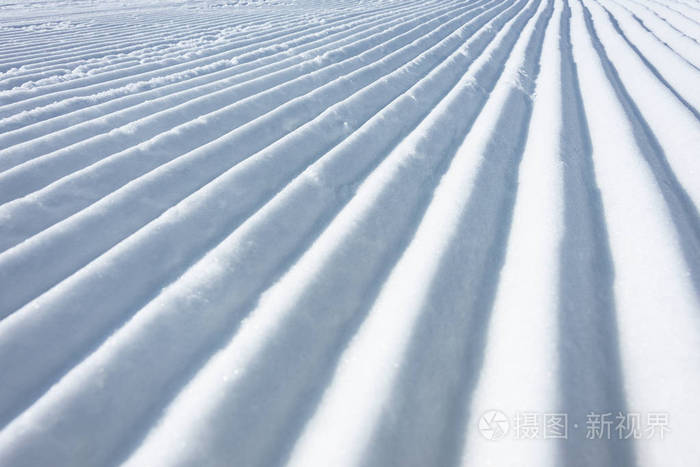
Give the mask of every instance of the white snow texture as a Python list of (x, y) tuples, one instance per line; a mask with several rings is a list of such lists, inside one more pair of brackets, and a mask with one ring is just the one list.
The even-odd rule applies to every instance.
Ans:
[(166, 466), (435, 467), (696, 467), (700, 460), (700, 0), (15, 0), (0, 4), (0, 467)]

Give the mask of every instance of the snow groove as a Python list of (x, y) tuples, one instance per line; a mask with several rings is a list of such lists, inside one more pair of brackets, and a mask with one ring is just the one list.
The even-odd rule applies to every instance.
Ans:
[[(700, 458), (694, 427), (700, 410), (700, 240), (700, 4), (695, 0), (254, 0), (240, 1), (76, 2), (41, 0), (0, 6), (0, 466), (153, 465), (329, 466), (370, 465), (688, 466)], [(569, 440), (485, 440), (476, 423), (489, 409), (568, 413)], [(586, 415), (591, 412), (666, 412), (671, 424), (665, 440), (585, 439)]]

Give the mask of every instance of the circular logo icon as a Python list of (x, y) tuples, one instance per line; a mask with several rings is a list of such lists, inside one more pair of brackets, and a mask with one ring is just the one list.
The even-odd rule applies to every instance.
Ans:
[(478, 427), (479, 431), (484, 438), (495, 441), (504, 438), (508, 432), (510, 427), (509, 420), (505, 413), (499, 410), (487, 410), (480, 418), (478, 422)]

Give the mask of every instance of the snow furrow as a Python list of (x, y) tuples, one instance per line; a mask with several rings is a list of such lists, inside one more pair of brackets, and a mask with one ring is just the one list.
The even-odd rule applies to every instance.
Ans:
[[(290, 145), (310, 144), (304, 140), (315, 139), (327, 129), (324, 125), (313, 130), (313, 123), (305, 130), (277, 147), (259, 155), (260, 164), (253, 159), (251, 163), (235, 169), (184, 201), (175, 209), (122, 244), (108, 255), (114, 259), (94, 261), (93, 267), (104, 269), (104, 273), (86, 276), (81, 273), (36, 302), (46, 304), (37, 306), (29, 305), (17, 313), (19, 322), (26, 319), (39, 320), (38, 310), (54, 308), (56, 301), (73, 300), (86, 304), (100, 297), (95, 292), (109, 286), (110, 271), (123, 271), (125, 267), (133, 271), (133, 280), (119, 285), (130, 289), (131, 293), (115, 292), (113, 300), (101, 303), (102, 314), (93, 317), (96, 326), (111, 326), (109, 315), (119, 316), (135, 305), (132, 298), (136, 289), (148, 294), (150, 280), (156, 283), (172, 274), (172, 270), (187, 264), (193, 254), (197, 254), (202, 245), (212, 241), (220, 230), (228, 228), (236, 221), (236, 213), (244, 214), (244, 192), (231, 180), (256, 180), (251, 175), (275, 162), (275, 158), (288, 152)], [(428, 76), (412, 87), (409, 93), (424, 97), (418, 100), (419, 106), (415, 106), (417, 97), (404, 96), (381, 111), (367, 125), (375, 129), (388, 121), (397, 123), (400, 118), (405, 118), (404, 125), (410, 125), (411, 121), (418, 118), (445, 93), (444, 87), (453, 84), (473, 58), (460, 48), (452, 57)], [(320, 161), (321, 166), (335, 174), (344, 163), (346, 168), (337, 190), (362, 173), (396, 136), (391, 134), (379, 139), (367, 129), (355, 137), (355, 133)], [(51, 359), (44, 359), (44, 366), (51, 371), (56, 370), (51, 361), (61, 364), (61, 356), (85, 340), (98, 332), (96, 327), (91, 335), (81, 336), (74, 333), (61, 339), (61, 348), (50, 351)], [(152, 262), (143, 253), (158, 245), (179, 245), (180, 255), (166, 263)], [(381, 82), (356, 99), (356, 105), (387, 91), (386, 82)], [(475, 52), (486, 45), (493, 33), (491, 28), (467, 43)], [(204, 237), (195, 243), (188, 239), (187, 226), (193, 223), (208, 227), (202, 229)], [(342, 103), (329, 111), (333, 121), (342, 122), (348, 114), (342, 111)], [(17, 321), (7, 320), (7, 327), (8, 344), (15, 342)], [(25, 379), (10, 369), (12, 362), (3, 362), (3, 371), (14, 374), (13, 379), (18, 383)], [(290, 186), (291, 191), (308, 189), (307, 181), (302, 179)], [(354, 170), (347, 168), (353, 153), (360, 148), (366, 156), (353, 159)], [(314, 211), (307, 202), (305, 209), (318, 215), (330, 206), (326, 204), (317, 206)], [(92, 308), (61, 305), (61, 309), (81, 313)], [(61, 313), (53, 313), (45, 317), (51, 320), (68, 319)], [(208, 214), (217, 210), (230, 211), (228, 215), (216, 217)], [(410, 80), (412, 75), (396, 71), (397, 77)], [(285, 208), (295, 212), (302, 206), (290, 205)], [(142, 274), (146, 269), (149, 280), (145, 282)], [(173, 215), (184, 222), (172, 223)], [(87, 325), (88, 316), (82, 316), (81, 320)], [(228, 206), (223, 204), (221, 199), (229, 199)], [(67, 295), (63, 289), (75, 290)], [(324, 123), (324, 118), (319, 118), (318, 123)], [(160, 232), (154, 238), (151, 232)], [(321, 177), (322, 171), (313, 177)], [(120, 296), (128, 301), (119, 301)], [(332, 162), (324, 163), (329, 157)], [(79, 319), (74, 313), (72, 319)], [(95, 283), (95, 278), (103, 284)], [(321, 194), (331, 187), (326, 187)], [(107, 279), (104, 283), (100, 277)]]
[[(392, 49), (385, 43), (372, 49), (358, 60), (352, 60), (343, 68), (340, 63), (329, 67), (334, 74), (344, 71), (351, 73), (315, 90), (309, 94), (293, 100), (217, 139), (201, 146), (209, 136), (202, 130), (211, 127), (213, 123), (247, 114), (235, 108), (211, 118), (200, 118), (188, 126), (189, 134), (182, 129), (173, 133), (175, 138), (186, 137), (190, 144), (199, 143), (197, 149), (135, 180), (78, 215), (52, 227), (26, 242), (0, 255), (0, 276), (27, 284), (25, 288), (4, 289), (0, 301), (1, 315), (5, 315), (60, 278), (64, 277), (98, 253), (118, 242), (139, 226), (161, 213), (167, 207), (209, 181), (234, 164), (248, 157), (319, 114), (324, 105), (330, 105), (347, 97), (380, 77), (382, 73), (396, 69), (407, 60), (413, 59), (424, 48), (454, 28), (448, 21), (443, 32), (440, 27), (434, 31), (436, 38), (431, 34), (405, 47), (399, 48), (400, 42), (394, 47), (398, 49), (375, 62), (352, 72), (353, 61), (360, 65)], [(30, 283), (19, 279), (22, 275), (33, 275), (43, 251), (54, 249), (62, 242), (62, 248), (72, 248), (76, 255), (67, 255), (64, 261), (52, 263), (50, 273), (43, 264), (46, 281)], [(142, 146), (130, 156), (139, 163), (146, 153), (154, 158), (156, 154), (171, 155), (168, 149), (174, 145), (161, 136), (154, 144)], [(105, 221), (113, 213), (123, 212), (125, 208), (132, 210), (127, 223), (121, 216), (121, 225), (116, 228)], [(101, 231), (90, 245), (74, 234), (85, 230)], [(324, 77), (311, 74), (299, 79), (311, 85), (324, 82)], [(266, 104), (271, 107), (279, 105), (275, 102), (261, 104), (257, 95), (248, 100), (254, 110)], [(167, 192), (155, 193), (153, 189), (163, 183), (172, 187)], [(278, 89), (275, 93), (281, 96), (289, 95), (288, 89)], [(121, 173), (114, 171), (110, 179), (119, 182)], [(206, 169), (197, 167), (203, 159), (207, 161)], [(89, 191), (85, 190), (81, 198), (89, 197)], [(337, 128), (342, 133), (349, 130), (341, 126)], [(141, 208), (135, 208), (134, 203), (141, 204)], [(111, 162), (105, 159), (100, 165)]]
[[(700, 0), (156, 0), (13, 0), (0, 4), (0, 466), (204, 465), (209, 466), (527, 466), (686, 467), (700, 459), (695, 427), (700, 408), (700, 218)], [(620, 416), (640, 415), (638, 431), (623, 437)], [(552, 415), (564, 416), (565, 436), (548, 437)], [(611, 421), (596, 428), (590, 418), (598, 414)]]
[[(239, 56), (235, 62), (223, 60), (201, 67), (195, 67), (184, 72), (167, 76), (163, 87), (148, 90), (159, 81), (150, 80), (143, 83), (145, 92), (139, 92), (139, 86), (132, 83), (123, 91), (126, 95), (111, 102), (84, 109), (71, 108), (72, 112), (66, 115), (68, 121), (56, 128), (56, 119), (22, 130), (34, 130), (38, 127), (49, 135), (45, 138), (0, 152), (3, 167), (8, 167), (47, 153), (88, 137), (128, 123), (203, 95), (213, 95), (220, 102), (227, 102), (226, 94), (213, 94), (236, 84), (284, 70), (293, 71), (292, 66), (306, 63), (307, 71), (311, 71), (308, 65), (324, 65), (317, 57), (342, 46), (351, 44), (369, 36), (382, 37), (376, 35), (377, 31), (405, 22), (412, 17), (404, 12), (402, 16), (376, 26), (370, 21), (358, 27), (337, 32), (331, 31), (320, 38), (315, 34), (309, 36), (310, 42), (293, 42), (291, 52), (287, 49), (268, 56), (255, 57), (249, 62), (245, 56)], [(11, 138), (24, 131), (7, 133), (0, 143), (16, 144)], [(279, 84), (289, 80), (292, 75), (277, 73), (278, 79), (272, 83)], [(82, 99), (85, 103), (94, 104), (104, 99), (96, 99), (99, 94)], [(125, 108), (130, 109), (112, 117), (110, 109), (120, 110)], [(35, 121), (38, 113), (36, 109), (26, 116)], [(107, 97), (119, 97), (118, 90), (110, 90)], [(87, 119), (93, 111), (92, 122), (80, 125), (82, 119)], [(79, 100), (67, 99), (64, 105), (80, 103)], [(67, 132), (54, 134), (63, 127), (69, 127)], [(187, 118), (187, 112), (180, 118)], [(90, 129), (86, 135), (86, 127)], [(385, 32), (384, 37), (390, 36)], [(298, 66), (301, 71), (306, 70)]]
[[(113, 129), (110, 133), (102, 134), (68, 147), (16, 166), (0, 175), (0, 202), (7, 202), (29, 193), (63, 176), (103, 159), (101, 151), (121, 151), (125, 134), (131, 136), (126, 141), (134, 146), (132, 151), (141, 152), (148, 143), (133, 145), (133, 142), (142, 142), (155, 133), (158, 147), (167, 150), (169, 159), (224, 135), (237, 126), (262, 115), (290, 100), (321, 86), (381, 58), (387, 63), (389, 57), (411, 56), (440, 34), (443, 28), (421, 37), (432, 26), (447, 18), (438, 17), (421, 24), (420, 18), (404, 22), (386, 31), (373, 34), (346, 45), (319, 55), (312, 53), (308, 59), (286, 71), (285, 70), (212, 92), (200, 97), (166, 109)], [(293, 128), (294, 123), (290, 121), (281, 130)], [(333, 85), (338, 86), (344, 81), (351, 81), (348, 76)], [(20, 149), (13, 154), (20, 158), (24, 155)], [(173, 151), (171, 147), (179, 148), (180, 153)], [(206, 124), (206, 131), (201, 131)]]
[[(262, 75), (302, 61), (305, 56), (302, 52), (309, 54), (315, 48), (356, 32), (356, 28), (347, 31), (333, 32), (319, 38), (317, 34), (313, 34), (306, 43), (300, 41), (293, 43), (292, 51), (282, 50), (248, 60), (245, 55), (231, 60), (222, 60), (169, 75), (144, 81), (130, 83), (126, 86), (87, 96), (67, 99), (58, 103), (20, 113), (13, 117), (9, 117), (0, 123), (0, 128), (20, 129), (24, 126), (50, 118), (55, 115), (61, 116), (67, 111), (71, 111), (66, 116), (70, 122), (76, 123), (110, 113), (101, 111), (102, 107), (121, 109), (135, 103), (150, 102), (152, 97), (158, 97), (182, 90), (196, 92), (201, 84), (213, 82), (211, 87), (220, 89), (226, 87), (227, 80), (223, 78), (233, 75), (239, 80), (249, 76)], [(101, 102), (108, 102), (111, 98), (116, 100), (98, 107)], [(56, 120), (52, 120), (49, 127), (56, 125)], [(368, 22), (364, 27), (372, 26), (374, 22)], [(88, 105), (96, 106), (82, 109)], [(34, 130), (30, 126), (27, 131)], [(14, 137), (12, 133), (6, 137)], [(45, 126), (38, 122), (39, 127)]]
[[(111, 73), (107, 81), (105, 77), (93, 78), (85, 78), (61, 85), (45, 88), (14, 92), (10, 91), (4, 100), (0, 94), (0, 103), (7, 104), (0, 109), (0, 116), (6, 116), (5, 112), (29, 109), (43, 103), (51, 102), (66, 96), (84, 95), (108, 89), (137, 80), (141, 80), (185, 70), (192, 67), (210, 63), (222, 59), (231, 59), (245, 52), (252, 51), (280, 50), (285, 43), (282, 39), (315, 32), (323, 34), (327, 27), (323, 25), (310, 28), (304, 24), (286, 29), (281, 27), (279, 32), (269, 33), (240, 41), (205, 49), (203, 58), (196, 58), (185, 63), (177, 63), (165, 62), (164, 66), (152, 65), (141, 65), (126, 76), (123, 71)], [(73, 89), (84, 83), (89, 85)]]
[[(682, 465), (698, 457), (696, 443), (684, 444), (684, 436), (697, 414), (698, 406), (687, 399), (699, 384), (697, 370), (699, 362), (698, 295), (693, 287), (681, 247), (682, 239), (674, 228), (672, 214), (657, 186), (653, 170), (648, 164), (636, 138), (634, 128), (604, 67), (605, 59), (595, 47), (597, 43), (591, 36), (591, 24), (582, 5), (577, 2), (572, 5), (572, 29), (575, 61), (594, 65), (580, 68), (582, 99), (586, 113), (597, 117), (587, 119), (591, 134), (592, 154), (596, 179), (599, 185), (610, 245), (611, 257), (616, 277), (612, 287), (619, 329), (612, 337), (617, 340), (624, 377), (623, 382), (630, 410), (657, 411), (652, 407), (661, 407), (677, 422), (677, 430), (663, 442), (635, 443), (638, 458), (646, 465)], [(656, 343), (662, 343), (668, 359), (652, 358)], [(625, 185), (619, 183), (623, 173)]]

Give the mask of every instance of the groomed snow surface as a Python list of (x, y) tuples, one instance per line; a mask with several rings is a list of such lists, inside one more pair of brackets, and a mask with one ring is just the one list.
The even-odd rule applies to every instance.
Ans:
[[(43, 1), (0, 4), (0, 466), (373, 466), (692, 467), (700, 456), (700, 0), (288, 0), (166, 1)], [(546, 417), (567, 415), (567, 440), (546, 432)], [(642, 431), (619, 434), (617, 415), (630, 419), (637, 414)], [(595, 432), (595, 415), (608, 414), (612, 423)]]

